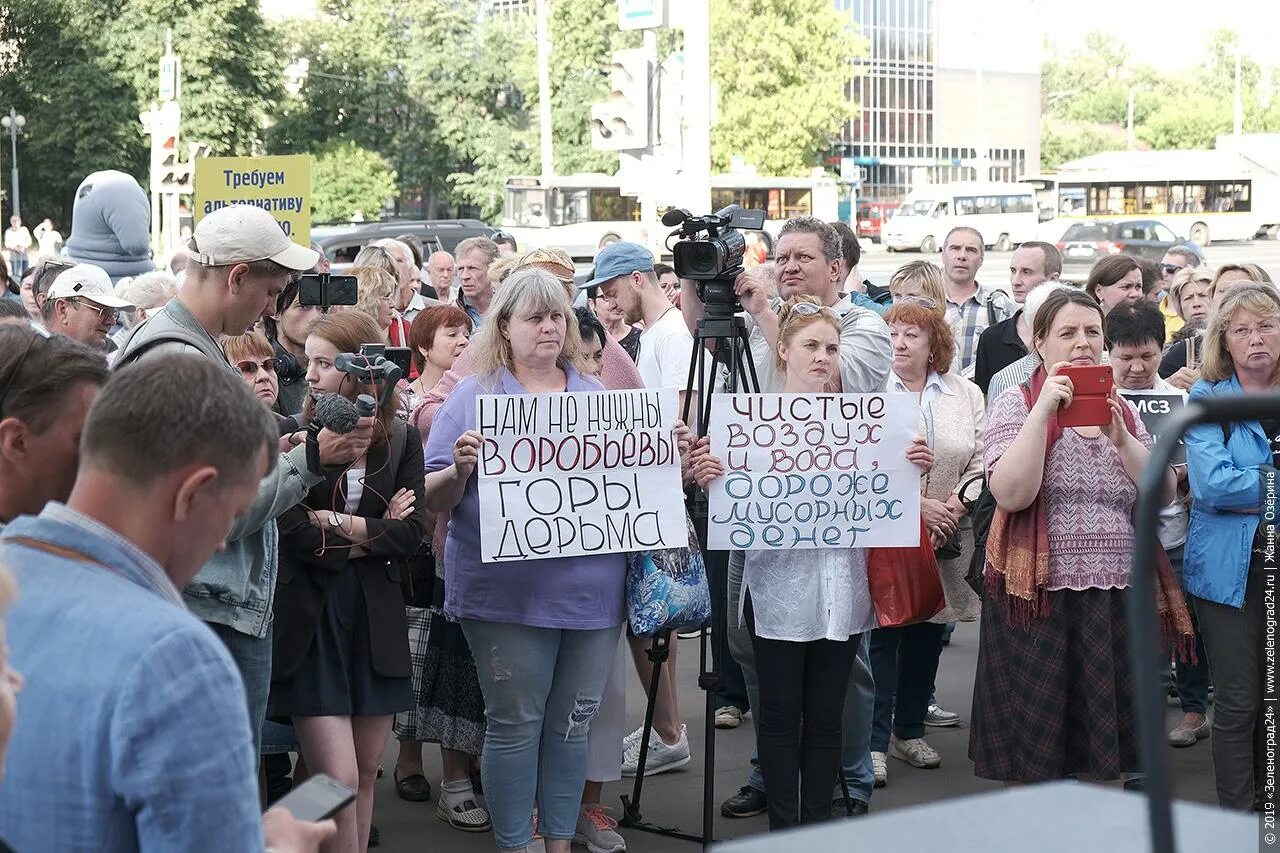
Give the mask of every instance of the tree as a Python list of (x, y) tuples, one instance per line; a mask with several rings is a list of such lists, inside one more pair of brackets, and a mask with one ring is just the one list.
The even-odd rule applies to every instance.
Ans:
[(854, 59), (866, 54), (866, 44), (856, 36), (849, 16), (838, 11), (829, 0), (712, 0), (712, 78), (721, 95), (718, 120), (712, 130), (713, 171), (727, 170), (733, 157), (741, 157), (767, 175), (803, 174), (819, 163), (833, 136), (856, 114), (848, 95)]
[(393, 198), (397, 188), (397, 177), (395, 172), (380, 154), (363, 149), (352, 140), (329, 143), (316, 152), (312, 168), (312, 217), (315, 222), (335, 222), (379, 218), (388, 202)]
[(1206, 149), (1214, 146), (1217, 135), (1231, 131), (1233, 120), (1233, 112), (1231, 99), (1213, 98), (1203, 95), (1194, 95), (1165, 103), (1141, 125), (1136, 128), (1136, 136), (1155, 149)]
[(1041, 169), (1050, 171), (1067, 162), (1105, 151), (1122, 150), (1127, 146), (1125, 131), (1112, 127), (1095, 125), (1091, 123), (1049, 118), (1044, 118), (1042, 122), (1041, 153)]

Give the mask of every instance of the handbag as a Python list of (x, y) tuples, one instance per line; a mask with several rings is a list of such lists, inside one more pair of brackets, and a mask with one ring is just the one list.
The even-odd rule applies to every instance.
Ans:
[(633, 552), (628, 554), (625, 586), (628, 621), (631, 633), (638, 638), (649, 638), (668, 631), (700, 629), (711, 617), (711, 598), (705, 565), (693, 524), (686, 513), (688, 543), (687, 547)]
[(921, 537), (918, 545), (907, 547), (869, 548), (867, 556), (867, 579), (878, 627), (899, 627), (927, 621), (940, 613), (946, 604), (937, 562), (926, 526), (921, 521)]

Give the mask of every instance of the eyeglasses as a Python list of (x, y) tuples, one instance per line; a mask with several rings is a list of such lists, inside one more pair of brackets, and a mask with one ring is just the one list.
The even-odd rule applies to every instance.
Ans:
[(114, 322), (118, 317), (118, 309), (98, 305), (84, 297), (72, 297), (71, 301), (98, 314), (100, 320)]
[(921, 305), (927, 309), (933, 310), (938, 307), (937, 301), (927, 296), (912, 294), (897, 296), (895, 302)]
[(1227, 330), (1228, 336), (1237, 341), (1245, 341), (1251, 338), (1255, 332), (1265, 337), (1270, 337), (1280, 333), (1280, 321), (1267, 320), (1260, 323), (1256, 326), (1236, 326)]
[(259, 362), (249, 360), (237, 362), (236, 366), (244, 376), (255, 376), (259, 369), (272, 374), (276, 373), (279, 359), (272, 357)]
[(795, 304), (790, 307), (791, 312), (799, 316), (810, 316), (818, 314), (823, 310), (823, 306), (807, 302), (801, 302)]
[(609, 295), (599, 291), (594, 298), (599, 301), (604, 301), (615, 306), (617, 305), (617, 299), (615, 295)]
[(1173, 275), (1185, 268), (1186, 267), (1173, 264), (1166, 263), (1161, 265), (1161, 268), (1166, 275)]
[(496, 230), (490, 235), (490, 239), (495, 242), (506, 242), (514, 244), (515, 242), (514, 238), (507, 232), (500, 230)]

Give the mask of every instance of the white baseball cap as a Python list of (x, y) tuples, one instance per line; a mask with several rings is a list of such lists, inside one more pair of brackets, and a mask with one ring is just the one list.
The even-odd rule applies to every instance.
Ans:
[(304, 271), (313, 267), (319, 260), (319, 253), (290, 241), (274, 218), (260, 207), (244, 204), (234, 204), (214, 211), (203, 218), (196, 226), (188, 245), (193, 261), (203, 266), (214, 267), (265, 260), (271, 260), (293, 271)]
[(47, 299), (69, 298), (82, 297), (104, 307), (122, 309), (135, 307), (129, 302), (116, 297), (109, 277), (105, 270), (95, 265), (82, 263), (71, 267), (58, 275), (52, 284), (47, 294)]

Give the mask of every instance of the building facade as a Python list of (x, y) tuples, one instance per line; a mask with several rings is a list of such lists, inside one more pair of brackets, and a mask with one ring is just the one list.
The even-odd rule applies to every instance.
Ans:
[(1040, 131), (1041, 0), (835, 0), (837, 7), (850, 13), (868, 47), (867, 55), (855, 61), (856, 76), (849, 93), (859, 108), (858, 116), (845, 127), (840, 148), (859, 168), (863, 179), (859, 198), (898, 201), (917, 185), (964, 180), (1012, 180), (1038, 172)]

